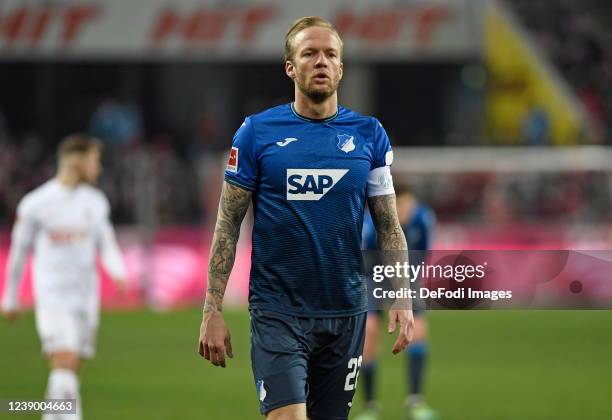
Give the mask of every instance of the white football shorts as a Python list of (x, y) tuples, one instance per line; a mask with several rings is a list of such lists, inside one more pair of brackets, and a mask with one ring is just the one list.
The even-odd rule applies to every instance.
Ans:
[(36, 325), (42, 347), (42, 352), (47, 355), (56, 352), (65, 351), (69, 351), (77, 353), (83, 358), (92, 358), (95, 354), (95, 347), (97, 331), (99, 323), (99, 311), (94, 311), (38, 308), (35, 312)]

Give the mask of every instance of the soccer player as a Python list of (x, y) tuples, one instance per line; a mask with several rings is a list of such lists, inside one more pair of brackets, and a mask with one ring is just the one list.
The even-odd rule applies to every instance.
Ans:
[[(411, 251), (411, 264), (420, 264), (425, 257), (425, 251), (430, 250), (431, 235), (436, 219), (432, 210), (426, 205), (418, 201), (414, 192), (410, 186), (400, 184), (396, 189), (396, 196), (398, 217), (405, 234), (408, 246)], [(406, 351), (409, 368), (406, 373), (410, 393), (406, 401), (410, 418), (414, 420), (431, 420), (437, 418), (436, 413), (428, 407), (423, 398), (423, 379), (428, 347), (427, 342), (427, 322), (423, 308), (414, 308), (415, 330), (414, 339)], [(376, 361), (378, 350), (377, 344), (380, 333), (381, 311), (374, 309), (371, 304), (366, 323), (366, 335), (361, 376), (362, 388), (364, 392), (366, 410), (356, 420), (375, 420), (379, 418), (379, 408), (376, 402), (374, 388), (375, 390)], [(371, 218), (366, 214), (363, 229), (363, 248), (367, 250), (377, 249), (377, 234)], [(415, 290), (419, 287), (419, 279), (417, 279)]]
[[(226, 367), (225, 355), (233, 357), (230, 334), (223, 318), (222, 301), (234, 260), (240, 225), (251, 201), (254, 208), (254, 221), (249, 303), (251, 319), (251, 361), (261, 412), (270, 420), (288, 419), (297, 420), (347, 419), (361, 366), (367, 306), (364, 280), (361, 272), (361, 233), (365, 201), (369, 203), (379, 239), (379, 248), (387, 250), (406, 250), (406, 241), (397, 217), (394, 191), (389, 167), (393, 158), (389, 140), (382, 126), (375, 118), (363, 116), (338, 105), (337, 88), (343, 74), (342, 41), (330, 22), (318, 17), (303, 17), (294, 23), (285, 36), (285, 73), (294, 83), (295, 99), (293, 103), (278, 106), (247, 118), (235, 134), (226, 171), (210, 255), (207, 290), (199, 339), (199, 353), (216, 366)], [(410, 343), (414, 318), (410, 309), (396, 308), (389, 311), (390, 332), (400, 325), (398, 337), (391, 351), (398, 353)]]
[[(41, 340), (43, 353), (48, 357), (50, 366), (46, 397), (52, 399), (68, 398), (77, 400), (76, 414), (67, 417), (77, 419), (82, 417), (79, 389), (78, 371), (82, 360), (93, 356), (99, 317), (99, 303), (98, 280), (95, 263), (98, 250), (106, 270), (122, 290), (125, 285), (126, 272), (109, 217), (110, 206), (104, 194), (93, 186), (101, 171), (100, 158), (102, 145), (87, 136), (76, 134), (63, 139), (58, 149), (58, 169), (57, 176), (26, 195), (19, 203), (16, 222), (13, 228), (5, 292), (0, 306), (6, 318), (13, 321), (19, 313), (18, 290), (29, 249), (33, 247), (34, 259), (33, 263), (36, 326)], [(64, 418), (60, 415), (45, 414), (42, 419), (49, 420)]]

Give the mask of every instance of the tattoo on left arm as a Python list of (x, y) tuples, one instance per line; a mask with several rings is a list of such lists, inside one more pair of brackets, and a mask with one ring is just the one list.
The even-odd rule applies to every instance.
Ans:
[[(378, 247), (382, 261), (386, 265), (394, 265), (397, 263), (403, 264), (409, 262), (407, 242), (397, 214), (395, 194), (368, 197), (368, 203), (373, 221), (377, 231)], [(400, 299), (398, 297), (392, 307), (400, 309), (412, 309), (412, 302), (410, 298)], [(399, 290), (407, 286), (405, 278), (394, 277), (389, 279), (395, 290)]]
[(378, 249), (382, 251), (389, 251), (408, 250), (406, 239), (398, 219), (396, 205), (396, 199), (394, 194), (368, 197), (368, 203), (374, 224), (376, 228), (378, 241)]

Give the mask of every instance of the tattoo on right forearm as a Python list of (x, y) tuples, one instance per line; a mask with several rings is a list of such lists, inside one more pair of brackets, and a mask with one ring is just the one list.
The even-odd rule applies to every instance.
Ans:
[(221, 311), (223, 298), (228, 279), (235, 260), (236, 245), (239, 237), (240, 227), (249, 205), (252, 193), (241, 188), (225, 182), (222, 191), (211, 249), (208, 268), (208, 284), (204, 308), (204, 312)]

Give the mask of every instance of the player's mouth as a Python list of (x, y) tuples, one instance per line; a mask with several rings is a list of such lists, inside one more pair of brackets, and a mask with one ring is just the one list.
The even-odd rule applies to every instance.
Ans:
[(330, 78), (327, 74), (323, 73), (318, 73), (312, 78), (317, 82), (326, 82), (331, 79)]

